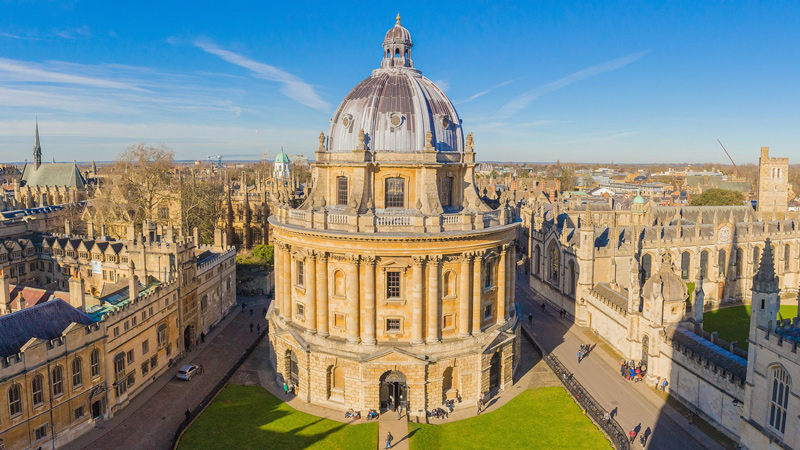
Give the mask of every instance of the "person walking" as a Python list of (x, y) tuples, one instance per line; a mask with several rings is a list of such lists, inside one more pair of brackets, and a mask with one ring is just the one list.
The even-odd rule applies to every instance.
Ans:
[(250, 323), (249, 328), (251, 333), (252, 333), (254, 328), (254, 324), (252, 323)]
[(610, 414), (609, 412), (605, 412), (603, 417), (605, 425), (608, 426), (610, 422), (611, 418)]
[(479, 415), (483, 406), (483, 402), (482, 398), (479, 398), (477, 402), (477, 415)]
[(257, 326), (257, 333), (260, 334), (261, 326), (259, 323)]
[(289, 391), (289, 387), (287, 382), (285, 381), (283, 385), (284, 391), (284, 395), (287, 396), (288, 396)]
[(393, 437), (390, 431), (389, 433), (388, 431), (386, 439), (386, 444), (385, 449), (390, 449), (392, 446)]
[(668, 384), (666, 377), (665, 377), (662, 382), (662, 392), (666, 392), (666, 388)]
[(543, 313), (544, 311), (545, 313), (546, 304), (545, 302), (542, 302), (541, 308)]
[(582, 347), (581, 350), (578, 351), (577, 354), (578, 363), (580, 363), (582, 359), (583, 354), (582, 351)]
[(637, 433), (636, 433), (635, 429), (631, 429), (629, 433), (630, 444), (633, 444)]
[(655, 386), (655, 389), (658, 390), (659, 388), (659, 386), (661, 382), (661, 378), (660, 375), (657, 379)]
[(246, 309), (246, 305), (243, 301), (242, 305), (242, 309), (241, 312), (244, 313)]

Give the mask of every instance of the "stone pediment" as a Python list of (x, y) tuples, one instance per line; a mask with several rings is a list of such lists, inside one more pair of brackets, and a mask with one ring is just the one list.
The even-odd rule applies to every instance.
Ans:
[(486, 343), (482, 348), (482, 353), (486, 354), (493, 353), (496, 348), (501, 345), (510, 340), (514, 340), (515, 334), (503, 331), (498, 331), (494, 338)]
[(426, 357), (394, 347), (390, 348), (380, 349), (376, 352), (361, 359), (361, 363), (399, 364), (417, 364), (426, 362)]
[(383, 270), (390, 268), (397, 268), (401, 269), (406, 270), (411, 266), (403, 262), (398, 261), (394, 259), (388, 259), (386, 260), (382, 260), (378, 263), (378, 267)]

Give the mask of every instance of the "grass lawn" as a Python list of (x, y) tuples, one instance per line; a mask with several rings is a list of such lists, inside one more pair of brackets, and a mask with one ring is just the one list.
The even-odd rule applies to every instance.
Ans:
[(187, 430), (180, 442), (179, 449), (186, 450), (223, 449), (279, 449), (283, 450), (302, 449), (335, 449), (348, 450), (377, 448), (378, 422), (353, 426), (303, 413), (295, 410), (259, 386), (245, 386), (229, 384)]
[[(741, 306), (730, 307), (704, 313), (703, 322), (703, 329), (710, 333), (716, 331), (721, 339), (729, 342), (736, 341), (738, 346), (746, 350), (748, 347), (747, 340), (749, 332), (750, 316), (750, 305), (743, 305)], [(797, 306), (793, 305), (785, 305), (780, 308), (780, 317), (785, 319), (797, 316)]]
[(610, 443), (573, 401), (566, 391), (560, 387), (541, 388), (525, 390), (507, 404), (495, 411), (472, 418), (440, 425), (432, 425), (409, 423), (409, 432), (414, 433), (410, 440), (410, 449), (415, 450), (426, 450), (431, 449), (454, 450), (500, 448), (504, 450), (525, 449), (592, 449), (611, 449)]

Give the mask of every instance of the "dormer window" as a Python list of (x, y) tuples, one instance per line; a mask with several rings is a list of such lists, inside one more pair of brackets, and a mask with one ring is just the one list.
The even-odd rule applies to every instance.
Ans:
[(387, 178), (385, 184), (386, 188), (385, 197), (385, 208), (405, 208), (404, 197), (404, 179), (399, 177), (394, 177), (392, 178)]
[(348, 197), (348, 182), (347, 177), (343, 176), (339, 176), (337, 179), (337, 205), (347, 205)]

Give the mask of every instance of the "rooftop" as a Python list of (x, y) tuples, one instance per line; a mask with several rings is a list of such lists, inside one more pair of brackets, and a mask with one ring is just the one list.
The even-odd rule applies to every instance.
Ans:
[(0, 317), (0, 357), (8, 357), (19, 353), (24, 345), (32, 338), (51, 340), (61, 336), (63, 332), (70, 324), (75, 323), (83, 325), (89, 325), (95, 322), (92, 318), (60, 299), (55, 299), (23, 310)]

